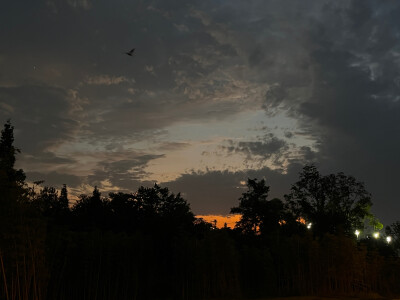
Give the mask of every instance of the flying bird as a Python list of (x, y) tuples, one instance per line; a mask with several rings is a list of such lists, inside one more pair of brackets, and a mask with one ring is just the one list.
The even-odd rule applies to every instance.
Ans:
[(128, 55), (130, 56), (133, 56), (133, 54), (135, 50), (135, 48), (133, 48), (133, 49), (127, 52), (124, 53)]

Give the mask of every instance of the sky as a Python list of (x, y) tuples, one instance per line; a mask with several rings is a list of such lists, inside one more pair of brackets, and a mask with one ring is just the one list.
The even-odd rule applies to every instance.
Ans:
[[(137, 1), (133, 0), (57, 0), (17, 1), (5, 0), (0, 11), (0, 123), (10, 119), (14, 127), (15, 145), (22, 150), (17, 159), (18, 167), (23, 168), (29, 181), (45, 180), (45, 184), (59, 187), (67, 183), (71, 195), (90, 193), (96, 185), (104, 195), (111, 191), (133, 192), (141, 185), (148, 186), (157, 183), (183, 195), (195, 214), (227, 215), (245, 189), (247, 178), (265, 179), (270, 188), (270, 198), (283, 196), (297, 180), (304, 164), (315, 164), (323, 175), (342, 172), (364, 182), (366, 189), (372, 194), (373, 212), (386, 225), (399, 220), (400, 202), (398, 186), (400, 179), (400, 16), (400, 1), (276, 0), (156, 0)], [(124, 54), (133, 48), (133, 57)]]

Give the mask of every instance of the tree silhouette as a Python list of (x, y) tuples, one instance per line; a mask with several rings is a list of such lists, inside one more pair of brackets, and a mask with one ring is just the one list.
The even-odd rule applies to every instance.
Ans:
[(135, 195), (135, 201), (139, 213), (139, 217), (147, 226), (152, 227), (156, 225), (156, 222), (160, 222), (165, 228), (183, 229), (187, 229), (193, 226), (194, 216), (190, 209), (190, 207), (186, 200), (182, 198), (180, 194), (176, 194), (170, 193), (168, 188), (161, 188), (159, 185), (155, 184), (152, 188), (140, 187)]
[(241, 220), (235, 225), (245, 233), (257, 233), (264, 234), (278, 229), (280, 220), (281, 220), (283, 212), (283, 205), (282, 201), (276, 198), (269, 201), (267, 199), (269, 191), (269, 186), (266, 185), (265, 180), (257, 181), (257, 179), (250, 179), (249, 177), (247, 184), (248, 189), (239, 199), (239, 206), (231, 208), (231, 213), (237, 213), (241, 214)]
[(0, 145), (0, 168), (2, 171), (6, 171), (8, 176), (11, 176), (15, 174), (14, 165), (16, 160), (15, 155), (16, 153), (20, 153), (20, 150), (14, 147), (13, 142), (14, 144), (14, 137), (13, 132), (14, 128), (11, 124), (10, 119), (4, 124), (4, 128), (1, 132)]
[[(67, 189), (65, 183), (59, 195), (58, 191), (53, 187), (46, 186), (40, 190), (38, 194), (34, 191), (34, 187), (30, 189), (30, 199), (34, 206), (46, 217), (54, 223), (65, 223), (66, 219), (70, 212), (68, 205), (68, 194)], [(39, 181), (35, 183), (37, 184), (43, 183)]]
[(72, 212), (74, 217), (77, 222), (76, 226), (80, 226), (83, 228), (97, 228), (104, 229), (108, 228), (111, 212), (109, 204), (109, 200), (101, 197), (101, 194), (96, 185), (91, 196), (83, 195), (85, 194), (80, 195), (79, 199), (72, 208)]
[(36, 201), (39, 208), (45, 215), (49, 215), (53, 213), (58, 207), (58, 194), (57, 190), (53, 187), (48, 187), (46, 186), (42, 189), (41, 189)]
[(314, 165), (309, 165), (304, 167), (300, 175), (300, 180), (292, 185), (291, 192), (289, 195), (285, 195), (288, 207), (295, 216), (311, 223), (314, 230), (317, 234), (342, 232), (347, 233), (353, 233), (354, 229), (360, 229), (364, 227), (365, 220), (369, 220), (371, 223), (380, 224), (369, 211), (372, 205), (371, 196), (366, 190), (363, 183), (356, 181), (355, 177), (344, 175), (343, 173), (331, 174), (326, 176), (322, 176)]
[[(372, 226), (381, 226), (369, 211), (371, 197), (360, 182), (341, 173), (322, 176), (314, 166), (306, 166), (300, 174), (299, 181), (293, 185), (285, 207), (280, 199), (268, 199), (269, 189), (264, 180), (248, 179), (246, 192), (241, 195), (238, 206), (231, 209), (232, 213), (239, 213), (243, 216), (233, 231), (227, 227), (221, 229), (194, 216), (187, 201), (179, 194), (172, 194), (168, 188), (157, 185), (150, 187), (140, 187), (137, 191), (128, 193), (116, 192), (104, 197), (96, 186), (90, 195), (82, 195), (70, 211), (66, 184), (59, 193), (54, 187), (45, 187), (36, 192), (35, 187), (43, 182), (35, 182), (32, 188), (25, 189), (23, 170), (15, 170), (15, 157), (19, 150), (14, 147), (13, 128), (8, 120), (4, 127), (0, 142), (0, 299), (182, 299), (198, 299), (265, 298), (296, 295), (302, 296), (376, 294), (396, 298), (400, 295), (399, 259), (400, 239), (400, 221), (387, 227), (386, 234), (394, 238), (390, 244), (383, 239), (355, 239), (352, 228), (361, 228), (365, 219), (370, 218)], [(311, 222), (318, 235), (306, 234), (305, 226), (297, 221), (299, 217)], [(342, 231), (353, 236), (340, 235)]]
[(66, 184), (63, 184), (63, 186), (61, 190), (60, 195), (58, 200), (59, 204), (58, 204), (60, 209), (63, 210), (68, 210), (69, 208), (69, 204), (68, 193)]
[(46, 267), (44, 262), (45, 222), (36, 211), (29, 201), (29, 191), (25, 186), (25, 175), (22, 169), (15, 169), (16, 154), (21, 152), (14, 145), (14, 136), (13, 132), (14, 128), (9, 120), (4, 124), (4, 128), (1, 132), (0, 145), (0, 250), (1, 272), (4, 285), (0, 286), (0, 299), (7, 299), (16, 298), (17, 292), (20, 300), (24, 297), (28, 298), (28, 294), (33, 298), (41, 298), (38, 291), (46, 286), (45, 277)]
[(392, 242), (393, 247), (398, 255), (400, 255), (400, 221), (396, 221), (389, 226), (385, 227), (386, 235), (391, 237), (392, 239), (391, 244)]
[(110, 208), (113, 220), (112, 222), (114, 230), (121, 231), (135, 231), (138, 227), (138, 221), (139, 217), (140, 209), (137, 204), (135, 197), (133, 193), (125, 193), (120, 192), (116, 193), (109, 193), (110, 203)]
[(16, 170), (14, 166), (16, 159), (15, 155), (21, 151), (13, 146), (14, 136), (13, 132), (14, 128), (11, 124), (9, 119), (4, 125), (2, 132), (1, 130), (0, 147), (0, 193), (1, 197), (0, 202), (0, 208), (4, 205), (3, 209), (8, 206), (13, 205), (16, 201), (20, 200), (25, 191), (23, 187), (25, 182), (24, 182), (26, 177), (22, 169)]
[(239, 199), (239, 206), (231, 208), (231, 213), (236, 213), (241, 214), (241, 218), (239, 222), (237, 222), (236, 227), (241, 229), (244, 233), (255, 233), (259, 232), (265, 209), (267, 199), (269, 190), (269, 186), (265, 186), (265, 180), (261, 180), (260, 182), (257, 182), (257, 179), (251, 179), (249, 178), (247, 182), (248, 191), (242, 194), (242, 195)]

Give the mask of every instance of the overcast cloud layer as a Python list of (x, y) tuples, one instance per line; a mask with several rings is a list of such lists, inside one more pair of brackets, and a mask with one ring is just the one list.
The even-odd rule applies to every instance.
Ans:
[[(196, 214), (226, 214), (237, 203), (247, 177), (265, 178), (271, 187), (271, 196), (283, 197), (305, 163), (315, 163), (323, 174), (342, 171), (364, 182), (373, 196), (374, 212), (387, 224), (399, 219), (400, 204), (397, 188), (400, 176), (400, 4), (396, 1), (277, 0), (273, 1), (210, 1), (44, 0), (40, 1), (5, 1), (0, 12), (0, 122), (11, 119), (15, 129), (16, 144), (22, 151), (17, 163), (26, 171), (29, 180), (43, 179), (59, 188), (65, 182), (75, 194), (90, 192), (95, 184), (103, 191), (133, 191), (139, 186), (158, 182), (185, 196)], [(136, 50), (133, 57), (123, 54), (134, 46)]]

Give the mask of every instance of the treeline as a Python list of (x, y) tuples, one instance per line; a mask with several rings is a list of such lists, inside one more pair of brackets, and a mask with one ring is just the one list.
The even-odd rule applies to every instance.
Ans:
[[(299, 295), (353, 295), (377, 293), (387, 295), (400, 295), (400, 263), (398, 255), (400, 239), (400, 222), (386, 228), (386, 233), (394, 238), (390, 244), (383, 239), (371, 238), (363, 232), (369, 228), (379, 230), (383, 227), (370, 212), (371, 198), (361, 182), (341, 173), (322, 176), (314, 166), (306, 166), (284, 200), (268, 198), (269, 189), (264, 180), (249, 179), (245, 191), (231, 212), (243, 215), (235, 229), (225, 228), (220, 229), (194, 216), (187, 201), (178, 194), (171, 193), (167, 188), (156, 185), (150, 188), (142, 187), (131, 193), (112, 193), (104, 197), (95, 186), (92, 195), (81, 195), (75, 204), (69, 203), (67, 185), (59, 191), (52, 187), (40, 187), (41, 181), (29, 187), (25, 182), (24, 171), (14, 169), (15, 157), (19, 150), (14, 147), (13, 126), (7, 121), (2, 131), (0, 148), (0, 299), (49, 299), (201, 299), (222, 298), (231, 299)], [(353, 234), (356, 228), (364, 234), (358, 238)]]

